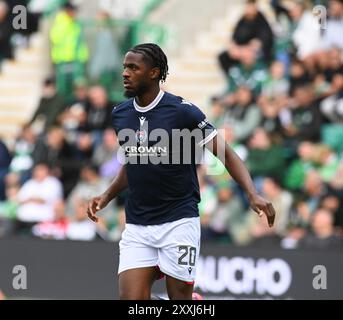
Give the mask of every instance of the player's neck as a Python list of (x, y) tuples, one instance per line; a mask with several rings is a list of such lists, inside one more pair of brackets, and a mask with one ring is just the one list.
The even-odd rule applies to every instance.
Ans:
[(160, 87), (158, 86), (154, 86), (152, 89), (147, 92), (141, 95), (135, 97), (136, 103), (141, 107), (145, 107), (151, 104), (155, 99), (159, 93), (160, 91)]

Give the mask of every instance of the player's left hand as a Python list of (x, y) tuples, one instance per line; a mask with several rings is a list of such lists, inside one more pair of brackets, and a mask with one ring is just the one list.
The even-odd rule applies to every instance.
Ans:
[(266, 215), (269, 227), (272, 227), (274, 223), (276, 213), (274, 208), (272, 204), (259, 195), (255, 194), (249, 197), (249, 199), (251, 208), (261, 217), (262, 217), (263, 213)]

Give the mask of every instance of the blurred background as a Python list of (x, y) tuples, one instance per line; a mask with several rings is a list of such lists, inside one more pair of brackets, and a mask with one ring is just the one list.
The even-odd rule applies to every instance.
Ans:
[[(34, 0), (28, 1), (0, 0), (0, 294), (0, 298), (43, 298), (47, 299), (78, 298), (118, 298), (116, 276), (119, 240), (125, 224), (123, 193), (105, 209), (97, 225), (86, 217), (87, 200), (105, 190), (121, 168), (117, 158), (118, 142), (111, 125), (110, 113), (114, 105), (124, 100), (121, 78), (123, 56), (130, 47), (143, 42), (157, 42), (168, 55), (169, 75), (163, 89), (179, 95), (200, 107), (216, 127), (221, 129), (227, 141), (245, 162), (259, 191), (272, 202), (277, 212), (275, 226), (270, 229), (265, 221), (250, 211), (244, 194), (214, 157), (207, 155), (205, 163), (197, 168), (202, 197), (199, 207), (202, 227), (202, 249), (195, 289), (207, 298), (229, 299), (270, 298), (284, 299), (343, 298), (343, 196), (343, 0), (302, 1), (262, 0), (258, 1), (218, 0), (104, 0), (94, 1)], [(26, 290), (14, 290), (12, 268), (19, 263), (27, 268), (28, 285)], [(326, 288), (315, 288), (317, 265), (326, 267), (328, 284)], [(18, 5), (25, 10), (25, 19), (18, 20)], [(154, 290), (163, 294), (164, 290), (160, 282)]]

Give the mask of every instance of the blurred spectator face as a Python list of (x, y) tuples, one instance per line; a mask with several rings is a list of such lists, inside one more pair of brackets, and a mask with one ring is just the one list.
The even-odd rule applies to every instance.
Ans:
[(274, 61), (271, 67), (271, 74), (274, 79), (282, 79), (284, 76), (285, 71), (284, 64), (282, 62), (278, 61), (275, 62)]
[(5, 182), (6, 186), (13, 186), (20, 185), (20, 177), (17, 173), (13, 172), (12, 172), (8, 174), (7, 174), (5, 178)]
[(30, 126), (24, 126), (21, 133), (21, 138), (29, 143), (34, 143), (36, 139), (36, 136), (34, 132)]
[(338, 0), (331, 0), (329, 4), (329, 13), (330, 17), (337, 18), (338, 18), (343, 16), (343, 2)]
[(308, 106), (313, 100), (313, 91), (312, 87), (308, 86), (303, 86), (305, 87), (296, 88), (294, 91), (294, 98), (297, 104), (302, 107), (304, 106)]
[(290, 72), (292, 77), (297, 78), (298, 78), (304, 75), (305, 73), (305, 67), (298, 61), (293, 61), (291, 65), (291, 67)]
[(336, 75), (335, 75), (332, 81), (332, 86), (335, 91), (338, 91), (343, 90), (343, 76), (342, 74), (338, 74)]
[(97, 108), (101, 108), (106, 107), (107, 103), (107, 96), (106, 92), (104, 88), (100, 86), (94, 86), (96, 87), (92, 87), (89, 91), (89, 98), (91, 102), (92, 105)]
[(76, 8), (74, 8), (71, 6), (67, 6), (65, 7), (65, 11), (71, 18), (75, 18), (76, 16)]
[(87, 182), (91, 182), (98, 178), (98, 173), (93, 169), (89, 167), (85, 167), (83, 168), (82, 169), (80, 175), (82, 179), (83, 180)]
[(4, 1), (0, 1), (0, 21), (4, 21), (7, 15), (8, 10), (8, 6), (7, 5)]
[(323, 182), (319, 174), (315, 171), (309, 171), (307, 175), (305, 181), (305, 186), (304, 184), (305, 190), (309, 195), (311, 195), (315, 196), (320, 194), (322, 190), (323, 184)]
[(217, 118), (221, 117), (224, 113), (224, 108), (222, 104), (221, 104), (219, 100), (213, 102), (211, 107), (212, 115), (213, 118)]
[(250, 20), (254, 20), (258, 13), (258, 7), (255, 1), (248, 1), (248, 2), (245, 7), (244, 15), (245, 19)]
[(265, 178), (263, 182), (262, 188), (263, 192), (268, 198), (272, 198), (275, 197), (276, 193), (277, 195), (280, 189), (278, 185), (271, 179), (269, 178)]
[(305, 9), (305, 7), (299, 0), (298, 3), (294, 1), (288, 1), (286, 5), (288, 10), (291, 17), (294, 21), (298, 21), (302, 16)]
[(93, 140), (91, 134), (85, 133), (83, 133), (79, 135), (77, 142), (77, 146), (78, 150), (83, 151), (88, 151), (92, 149), (93, 145)]
[(332, 48), (334, 49), (331, 49), (326, 57), (329, 63), (329, 66), (333, 69), (338, 69), (342, 64), (342, 52), (341, 50), (337, 48)]
[(266, 149), (270, 147), (271, 143), (270, 139), (266, 131), (262, 128), (257, 128), (254, 132), (250, 140), (249, 146), (252, 148), (257, 149)]
[(236, 100), (239, 105), (243, 106), (248, 105), (251, 103), (252, 99), (252, 93), (250, 89), (242, 86), (243, 87), (239, 87), (236, 94)]
[(111, 149), (115, 148), (116, 147), (118, 142), (117, 141), (117, 137), (114, 130), (110, 129), (106, 129), (104, 132), (103, 139), (104, 144), (106, 148)]
[(33, 177), (35, 181), (41, 182), (45, 180), (49, 175), (49, 169), (46, 165), (42, 164), (38, 164), (40, 165), (36, 165), (33, 170)]
[(273, 118), (273, 119), (277, 117), (279, 113), (279, 111), (276, 105), (272, 102), (267, 102), (262, 105), (261, 106), (261, 110), (264, 116), (268, 118)]
[(218, 201), (221, 203), (225, 203), (229, 201), (231, 199), (232, 195), (232, 190), (228, 187), (224, 187), (226, 188), (220, 188), (218, 191)]
[(335, 212), (339, 209), (340, 203), (340, 201), (338, 197), (334, 196), (327, 196), (322, 200), (321, 204), (321, 208), (322, 207), (330, 211), (331, 212)]
[(82, 101), (87, 99), (88, 93), (88, 89), (86, 85), (76, 85), (74, 89), (74, 93), (77, 99)]
[(65, 134), (63, 129), (61, 128), (54, 128), (50, 129), (47, 135), (47, 145), (53, 149), (60, 149), (63, 145), (65, 138)]
[(103, 10), (99, 10), (101, 11), (98, 11), (96, 15), (96, 19), (99, 21), (105, 21), (109, 19), (110, 19), (110, 15), (105, 11)]
[(333, 233), (333, 216), (331, 212), (326, 209), (320, 209), (315, 212), (315, 213), (313, 217), (311, 225), (314, 233), (315, 233), (317, 237), (326, 237)]
[(314, 152), (314, 145), (310, 142), (308, 142), (304, 141), (306, 142), (301, 142), (298, 147), (298, 154), (300, 158), (304, 161), (308, 161), (312, 160)]

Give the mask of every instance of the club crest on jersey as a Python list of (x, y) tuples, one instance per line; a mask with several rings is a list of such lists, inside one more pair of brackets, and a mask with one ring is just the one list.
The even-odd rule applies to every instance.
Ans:
[(147, 139), (147, 131), (143, 129), (143, 130), (138, 129), (136, 132), (135, 138), (136, 136), (136, 141), (141, 144), (142, 143), (144, 143)]
[(146, 117), (142, 117), (144, 116), (140, 117), (139, 116), (140, 126), (143, 126), (146, 119)]

